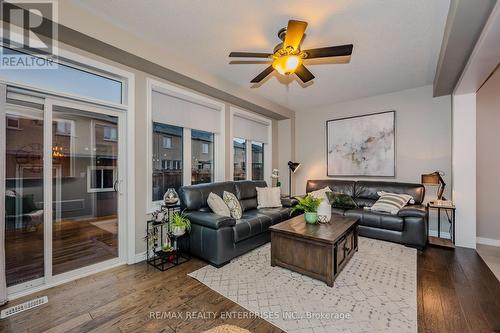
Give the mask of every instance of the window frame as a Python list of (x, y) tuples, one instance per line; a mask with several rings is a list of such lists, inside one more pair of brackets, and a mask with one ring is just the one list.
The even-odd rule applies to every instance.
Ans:
[[(160, 208), (163, 200), (155, 201), (152, 200), (152, 154), (153, 150), (152, 135), (153, 131), (152, 106), (153, 92), (156, 91), (164, 93), (169, 92), (178, 95), (182, 95), (184, 99), (198, 104), (205, 103), (211, 107), (217, 107), (220, 115), (220, 133), (214, 133), (214, 140), (213, 144), (214, 150), (214, 159), (213, 182), (225, 181), (225, 130), (226, 104), (207, 96), (152, 77), (146, 77), (146, 84), (147, 88), (146, 101), (147, 142), (146, 149), (147, 162), (146, 183), (147, 187), (146, 204), (146, 214), (152, 213), (156, 209)], [(182, 186), (191, 185), (191, 161), (192, 157), (191, 150), (191, 128), (183, 128), (183, 153), (182, 160), (177, 162), (182, 165), (183, 177)]]
[[(258, 142), (264, 144), (264, 179), (270, 186), (272, 179), (271, 179), (273, 160), (272, 149), (273, 143), (272, 138), (273, 124), (272, 119), (232, 106), (230, 106), (230, 132), (229, 134), (232, 139), (237, 138), (246, 140), (246, 180), (252, 180), (252, 144), (253, 140), (239, 137), (234, 131), (234, 116), (241, 116), (248, 119), (257, 121), (266, 124), (268, 128), (267, 137), (269, 142)], [(229, 179), (234, 180), (234, 144), (231, 144), (231, 153), (229, 154), (230, 162)]]
[[(87, 192), (90, 193), (112, 192), (116, 190), (114, 188), (113, 186), (108, 188), (102, 187), (104, 184), (104, 170), (112, 170), (113, 172), (113, 185), (114, 185), (117, 179), (117, 167), (115, 166), (87, 166)], [(92, 171), (93, 172), (98, 170), (101, 170), (101, 187), (97, 187), (93, 188), (91, 182)]]

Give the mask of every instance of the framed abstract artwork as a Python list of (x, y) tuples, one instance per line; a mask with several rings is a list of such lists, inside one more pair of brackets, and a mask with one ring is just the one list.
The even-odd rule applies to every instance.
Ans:
[(327, 176), (334, 177), (342, 176), (383, 177), (395, 177), (396, 169), (395, 116), (395, 110), (371, 114), (331, 120), (326, 121), (327, 137)]

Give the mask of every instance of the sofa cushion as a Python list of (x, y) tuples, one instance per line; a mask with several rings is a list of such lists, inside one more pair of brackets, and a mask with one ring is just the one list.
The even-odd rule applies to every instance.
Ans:
[(224, 202), (227, 206), (229, 209), (232, 218), (236, 219), (237, 220), (241, 218), (243, 213), (242, 208), (237, 198), (234, 194), (230, 192), (224, 191), (223, 194), (223, 198)]
[(348, 209), (353, 209), (358, 207), (357, 205), (349, 195), (341, 193), (335, 192), (327, 192), (326, 195), (328, 199), (330, 204), (333, 208)]
[(281, 191), (280, 187), (265, 187), (263, 188), (257, 187), (257, 198), (258, 204), (257, 208), (277, 208), (282, 207), (281, 200)]
[(272, 224), (272, 218), (263, 214), (259, 214), (257, 210), (253, 210), (244, 213), (241, 219), (237, 220), (235, 226), (233, 227), (234, 233), (234, 239), (235, 243), (236, 243), (249, 238), (260, 234), (268, 230), (268, 229)]
[(385, 212), (395, 215), (399, 212), (399, 210), (405, 206), (412, 198), (410, 195), (382, 192), (378, 192), (380, 197), (375, 204), (371, 207), (369, 207), (372, 211)]
[(266, 208), (258, 209), (258, 214), (261, 214), (269, 217), (272, 219), (272, 223), (273, 225), (286, 220), (290, 218), (290, 208), (285, 207), (281, 207), (279, 208)]
[(421, 204), (424, 198), (425, 194), (425, 190), (424, 186), (420, 184), (408, 183), (393, 182), (373, 181), (357, 181), (355, 187), (355, 198), (361, 198), (375, 200), (379, 198), (378, 192), (382, 191), (391, 193), (406, 194), (411, 196), (415, 200), (415, 204)]
[(361, 225), (384, 229), (398, 231), (403, 231), (404, 221), (402, 217), (395, 215), (357, 208), (358, 209), (348, 210), (345, 212), (345, 216), (351, 216), (359, 218), (359, 224)]
[(308, 180), (306, 187), (306, 193), (321, 189), (327, 186), (334, 192), (346, 194), (351, 195), (349, 196), (354, 197), (355, 181), (345, 180), (324, 179), (322, 180)]
[(223, 216), (229, 217), (231, 216), (230, 211), (228, 207), (220, 196), (212, 192), (211, 192), (207, 200), (207, 203), (211, 210), (216, 214)]
[(212, 192), (222, 197), (224, 191), (235, 193), (235, 182), (227, 182), (211, 183), (201, 184), (186, 186), (181, 187), (179, 191), (179, 195), (182, 208), (189, 211), (194, 210), (199, 210), (204, 208), (208, 208), (207, 200), (210, 193)]
[(258, 203), (257, 202), (257, 194), (256, 187), (267, 187), (267, 183), (264, 181), (258, 181), (245, 180), (241, 181), (234, 181), (235, 189), (235, 194), (239, 201), (241, 205), (243, 211), (251, 210), (257, 208)]
[(425, 218), (427, 214), (425, 206), (421, 205), (408, 205), (399, 210), (398, 215), (398, 216), (403, 217), (416, 217)]

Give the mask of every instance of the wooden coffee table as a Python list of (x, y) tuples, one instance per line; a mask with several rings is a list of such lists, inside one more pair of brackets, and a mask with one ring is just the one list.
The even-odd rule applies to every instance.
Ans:
[(357, 230), (358, 218), (333, 215), (329, 224), (307, 224), (303, 215), (300, 215), (270, 227), (271, 235), (271, 266), (280, 266), (325, 282), (328, 286), (332, 287), (335, 279), (358, 248), (358, 234)]

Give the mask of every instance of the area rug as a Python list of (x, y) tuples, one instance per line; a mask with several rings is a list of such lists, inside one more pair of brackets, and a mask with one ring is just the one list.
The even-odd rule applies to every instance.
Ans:
[(251, 332), (245, 329), (232, 325), (221, 325), (214, 328), (205, 331), (202, 333), (251, 333)]
[(218, 269), (209, 265), (191, 273), (189, 275), (222, 295), (285, 331), (292, 332), (417, 332), (417, 305), (416, 296), (417, 274), (417, 251), (397, 244), (359, 237), (359, 250), (348, 263), (331, 288), (322, 282), (282, 268), (270, 266), (270, 247), (269, 243), (233, 260), (228, 264)]

